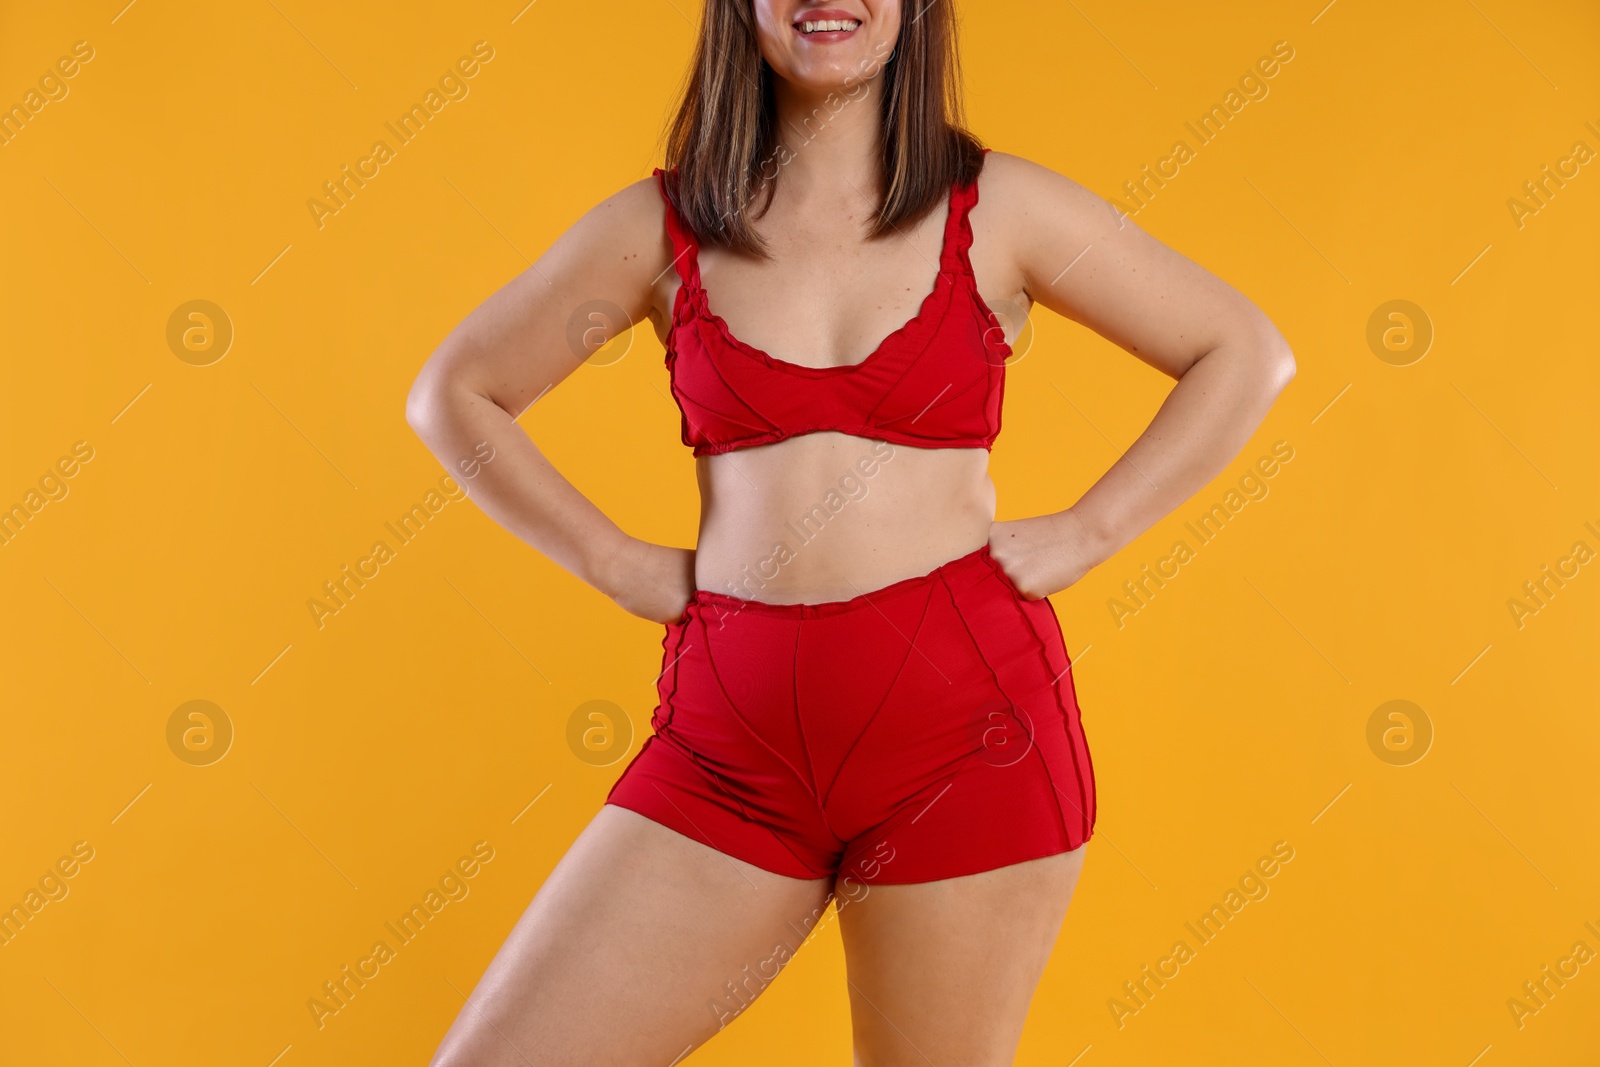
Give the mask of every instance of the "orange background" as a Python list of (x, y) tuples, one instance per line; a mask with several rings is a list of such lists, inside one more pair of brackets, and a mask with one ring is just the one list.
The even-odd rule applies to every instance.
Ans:
[[(0, 1026), (6, 1062), (71, 1065), (424, 1063), (514, 921), (621, 770), (579, 760), (566, 739), (573, 710), (594, 699), (625, 709), (635, 752), (653, 706), (660, 628), (624, 613), (456, 499), (402, 547), (384, 529), (438, 486), (442, 471), (402, 419), (414, 373), (451, 327), (600, 198), (649, 172), (694, 35), (691, 0), (405, 5), (111, 2), (0, 6), (0, 103), (19, 102), (78, 40), (94, 54), (0, 151), (1, 507), (64, 485), (0, 551), (5, 753), (0, 905), (19, 903), (80, 840), (93, 855), (0, 951)], [(963, 42), (971, 125), (988, 144), (1050, 165), (1109, 198), (1184, 138), (1196, 150), (1136, 221), (1249, 294), (1290, 338), (1300, 374), (1227, 474), (1054, 602), (1066, 632), (1101, 791), (1099, 830), (1017, 1060), (1026, 1064), (1581, 1064), (1600, 1048), (1600, 963), (1590, 962), (1519, 1028), (1506, 1002), (1582, 942), (1600, 953), (1595, 756), (1600, 564), (1589, 561), (1520, 625), (1507, 603), (1581, 541), (1600, 552), (1594, 325), (1600, 165), (1590, 161), (1520, 227), (1507, 202), (1581, 142), (1600, 152), (1600, 11), (1585, 3), (1230, 4), (1225, 15), (1178, 4), (965, 2)], [(1004, 519), (1068, 506), (1146, 425), (1171, 383), (1086, 330), (1040, 311), (1031, 347), (1012, 370), (994, 469)], [(644, 329), (622, 359), (582, 369), (522, 421), (555, 464), (633, 535), (688, 546), (697, 526), (694, 478), (654, 337)], [(702, 1064), (846, 1062), (849, 1030), (838, 929), (832, 922), (748, 1013), (687, 1061)], [(428, 927), (319, 1030), (305, 1004), (480, 841), (493, 853)], [(479, 40), (494, 51), (455, 99), (319, 229), (306, 205)], [(1108, 605), (1280, 440), (1294, 457), (1136, 613), (1118, 622)], [(224, 357), (198, 367), (168, 346), (168, 318), (192, 299), (215, 303), (234, 330)], [(1295, 854), (1210, 945), (1185, 930), (1281, 840)], [(1206, 146), (1185, 130), (1280, 40), (1294, 55)], [(1435, 335), (1421, 360), (1368, 346), (1368, 318), (1397, 298), (1419, 306)], [(215, 704), (234, 733), (223, 759), (194, 766), (168, 723), (192, 699)], [(1412, 701), (1434, 735), (1422, 759), (1368, 743), (1369, 719), (1389, 700)], [(356, 597), (318, 628), (306, 603), (381, 538), (397, 550)], [(1182, 938), (1196, 957), (1119, 1028), (1107, 1003)], [(93, 453), (57, 484), (45, 476), (81, 440)]]

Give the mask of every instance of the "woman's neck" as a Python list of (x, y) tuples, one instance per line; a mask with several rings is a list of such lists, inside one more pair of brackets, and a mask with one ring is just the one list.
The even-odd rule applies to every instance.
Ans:
[(880, 195), (881, 91), (884, 83), (880, 75), (852, 82), (848, 88), (820, 92), (774, 78), (776, 114), (777, 169), (790, 194), (798, 194), (802, 200), (846, 194), (876, 203)]

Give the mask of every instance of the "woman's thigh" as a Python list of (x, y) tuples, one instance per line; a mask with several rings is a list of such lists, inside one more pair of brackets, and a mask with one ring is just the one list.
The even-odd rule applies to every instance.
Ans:
[(473, 991), (432, 1060), (433, 1067), (557, 1067), (564, 1064), (645, 1063), (666, 1066), (724, 1026), (796, 950), (824, 910), (833, 879), (800, 880), (777, 875), (725, 855), (628, 810), (606, 804), (546, 880)]
[(841, 897), (851, 897), (838, 912), (846, 955), (857, 1067), (941, 1064), (999, 1065), (1012, 1063), (1032, 996), (1053, 948), (1082, 867), (1084, 848), (973, 875), (917, 884), (840, 888)]

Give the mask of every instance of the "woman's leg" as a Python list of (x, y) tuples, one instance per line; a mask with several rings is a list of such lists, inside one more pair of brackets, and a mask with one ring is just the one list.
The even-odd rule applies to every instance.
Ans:
[(908, 885), (841, 886), (840, 927), (847, 955), (856, 1067), (925, 1067), (929, 1064), (1011, 1065), (1033, 994), (1057, 938), (1084, 860), (1084, 848), (968, 876)]
[(568, 1064), (646, 1064), (667, 1067), (691, 1047), (706, 1041), (760, 990), (822, 916), (833, 879), (801, 880), (778, 875), (725, 855), (631, 811), (606, 804), (546, 880), (473, 991), (432, 1060), (433, 1067), (557, 1067)]

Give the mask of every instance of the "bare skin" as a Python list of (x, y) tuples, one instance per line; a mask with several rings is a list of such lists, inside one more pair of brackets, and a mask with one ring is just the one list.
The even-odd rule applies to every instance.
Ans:
[(562, 1067), (603, 1064), (669, 1065), (738, 1019), (828, 914), (830, 897), (846, 948), (856, 1067), (924, 1066), (929, 1063), (1000, 1064), (1012, 1062), (1035, 986), (1045, 968), (1082, 867), (1085, 848), (976, 875), (916, 885), (835, 885), (833, 879), (797, 880), (775, 875), (672, 832), (629, 810), (607, 805), (597, 815), (554, 869), (489, 966), (430, 1063), (435, 1067)]
[[(823, 914), (833, 879), (797, 880), (769, 873), (669, 830), (629, 810), (606, 805), (555, 867), (479, 982), (431, 1062), (434, 1067), (567, 1067), (636, 1064), (664, 1067), (714, 1035), (727, 1020), (714, 1005), (733, 1015), (739, 1002), (727, 989), (787, 950), (791, 956)], [(758, 981), (750, 983), (749, 1000), (761, 991)]]
[[(408, 397), (407, 420), (453, 474), (487, 443), (497, 457), (465, 483), (482, 509), (533, 547), (637, 616), (663, 623), (679, 618), (695, 587), (781, 603), (839, 600), (913, 576), (988, 543), (996, 560), (1027, 597), (1063, 591), (1206, 485), (1242, 449), (1295, 371), (1289, 347), (1270, 321), (1242, 293), (1150, 236), (1079, 183), (1019, 157), (992, 151), (980, 178), (971, 258), (980, 293), (991, 307), (1042, 305), (1091, 329), (1177, 381), (1143, 435), (1078, 501), (1051, 514), (998, 523), (984, 450), (896, 447), (867, 490), (760, 589), (741, 585), (747, 566), (767, 557), (787, 522), (814, 506), (876, 442), (828, 431), (697, 461), (703, 511), (697, 549), (650, 544), (625, 534), (550, 465), (515, 419), (582, 364), (566, 342), (569, 318), (586, 301), (607, 300), (664, 337), (678, 283), (655, 179), (632, 183), (587, 212), (527, 270), (470, 314), (430, 358)], [(828, 898), (830, 882), (789, 879), (746, 865), (641, 817), (609, 806), (600, 812), (547, 881), (463, 1008), (433, 1061), (436, 1065), (665, 1064), (717, 1031), (708, 1005), (743, 968), (768, 961), (790, 927)], [(877, 887), (842, 909), (857, 1064), (1008, 1063), (1082, 865), (1082, 851), (938, 883)], [(761, 261), (703, 248), (699, 265), (712, 308), (741, 340), (789, 362), (816, 367), (855, 364), (911, 316), (934, 283), (945, 207), (882, 242), (863, 240), (867, 210), (877, 197), (878, 78), (844, 108), (784, 165), (770, 211), (755, 222), (774, 258)], [(773, 70), (781, 128), (798, 127), (898, 37), (899, 0), (826, 0), (862, 21), (850, 40), (826, 47), (801, 40), (790, 27), (813, 1), (754, 0), (761, 51)]]
[(1083, 865), (1085, 847), (975, 875), (919, 884), (876, 886), (838, 910), (849, 978), (856, 1067), (925, 1067), (929, 1064), (1011, 1064), (1033, 994), (1051, 954)]

